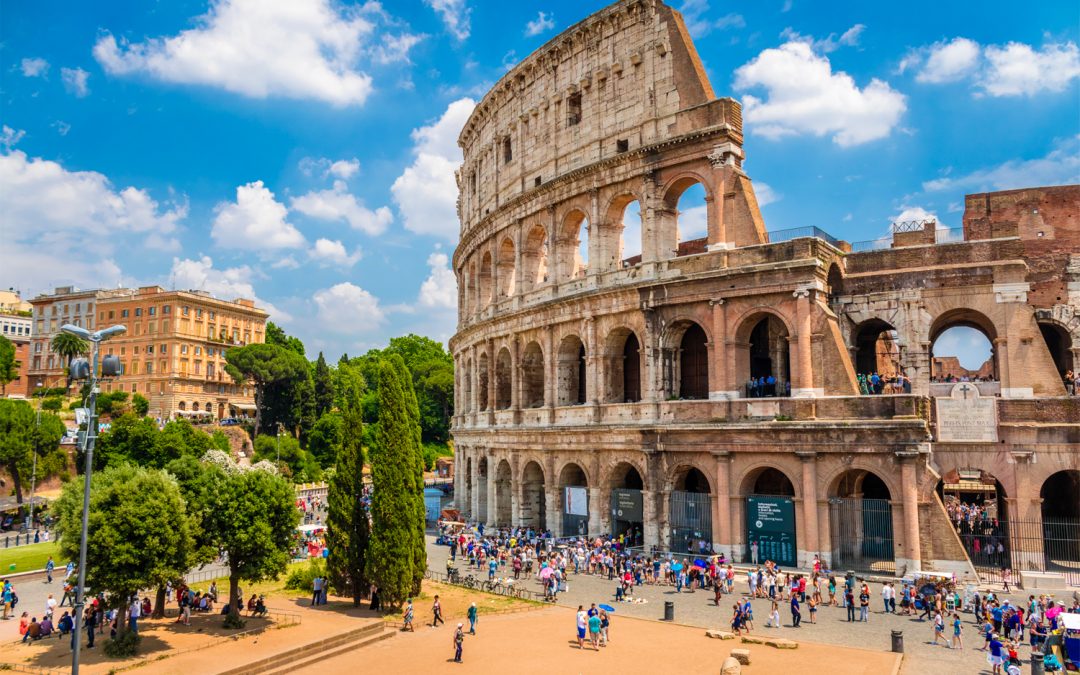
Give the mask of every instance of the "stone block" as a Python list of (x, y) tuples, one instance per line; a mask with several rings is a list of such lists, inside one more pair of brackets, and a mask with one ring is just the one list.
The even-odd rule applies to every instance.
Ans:
[(740, 664), (745, 665), (750, 665), (750, 649), (732, 649), (730, 655), (730, 657), (737, 659)]
[(723, 662), (721, 668), (721, 675), (741, 675), (741, 669), (742, 665), (736, 658), (728, 656)]
[(725, 640), (731, 640), (735, 638), (734, 634), (730, 632), (717, 629), (710, 629), (706, 631), (706, 636), (710, 638)]

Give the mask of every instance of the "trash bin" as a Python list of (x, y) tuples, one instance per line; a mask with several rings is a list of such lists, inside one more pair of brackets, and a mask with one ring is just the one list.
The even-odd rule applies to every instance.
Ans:
[(665, 601), (664, 612), (664, 621), (674, 621), (674, 603), (671, 601)]
[(1031, 675), (1044, 675), (1044, 654), (1040, 651), (1033, 650), (1031, 656)]
[(904, 653), (903, 632), (898, 630), (892, 630), (891, 633), (892, 652), (897, 653)]

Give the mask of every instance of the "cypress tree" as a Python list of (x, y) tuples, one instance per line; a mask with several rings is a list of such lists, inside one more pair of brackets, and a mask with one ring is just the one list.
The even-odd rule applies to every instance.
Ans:
[[(371, 449), (373, 493), (371, 507), (372, 530), (366, 563), (369, 577), (379, 586), (381, 596), (389, 607), (397, 607), (418, 588), (417, 577), (422, 578), (424, 569), (415, 569), (418, 561), (417, 549), (423, 551), (423, 492), (417, 486), (418, 433), (414, 414), (410, 407), (411, 381), (402, 375), (404, 364), (399, 355), (393, 355), (379, 361), (379, 416)], [(419, 528), (416, 523), (418, 516), (421, 520)]]
[(334, 399), (334, 384), (331, 371), (321, 351), (314, 366), (313, 378), (315, 411), (315, 419), (322, 416), (333, 407)]
[(363, 487), (362, 473), (363, 459), (361, 439), (363, 431), (362, 419), (358, 400), (348, 402), (343, 412), (342, 446), (337, 461), (335, 474), (330, 482), (328, 498), (327, 535), (329, 551), (328, 570), (331, 584), (343, 594), (347, 593), (353, 598), (354, 606), (358, 606), (362, 597), (367, 595), (370, 583), (366, 568), (366, 562), (370, 536), (370, 525), (368, 513), (361, 500)]
[(414, 451), (412, 483), (418, 497), (413, 504), (415, 511), (413, 523), (415, 531), (412, 550), (413, 556), (413, 595), (419, 594), (424, 574), (427, 567), (425, 532), (426, 508), (423, 497), (424, 484), (423, 475), (424, 466), (421, 437), (420, 412), (418, 401), (413, 384), (412, 376), (402, 357), (393, 354), (391, 361), (399, 379), (403, 382), (408, 414), (414, 433)]

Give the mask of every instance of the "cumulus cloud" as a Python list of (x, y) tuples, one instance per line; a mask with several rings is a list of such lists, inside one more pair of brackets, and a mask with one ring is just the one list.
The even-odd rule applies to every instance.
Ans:
[(530, 37), (538, 35), (553, 29), (555, 24), (552, 14), (540, 11), (535, 19), (528, 22), (524, 32), (525, 36)]
[(326, 289), (318, 290), (313, 296), (317, 309), (317, 317), (323, 330), (337, 334), (349, 334), (370, 332), (379, 328), (386, 321), (386, 316), (376, 297), (366, 290), (348, 282), (343, 282)]
[(743, 100), (744, 117), (755, 132), (767, 138), (777, 139), (785, 136), (807, 134), (818, 136), (830, 135), (836, 144), (843, 147), (853, 146), (886, 137), (897, 125), (906, 108), (906, 98), (885, 82), (875, 78), (865, 87), (859, 88), (851, 76), (843, 72), (834, 72), (827, 57), (816, 54), (809, 43), (793, 40), (777, 48), (766, 49), (751, 61), (736, 70), (735, 87), (741, 90), (765, 89), (765, 98), (746, 93)]
[(49, 64), (45, 59), (37, 57), (31, 58), (23, 58), (21, 61), (21, 71), (24, 77), (45, 77), (49, 69)]
[(706, 16), (709, 10), (709, 0), (685, 0), (679, 8), (688, 31), (692, 37), (699, 38), (704, 37), (714, 30), (723, 30), (731, 28), (745, 28), (745, 20), (741, 14), (730, 13), (714, 19)]
[(79, 98), (86, 97), (90, 92), (88, 85), (89, 73), (81, 68), (61, 68), (61, 75), (62, 81), (67, 91)]
[(358, 248), (350, 255), (341, 241), (319, 238), (308, 254), (311, 258), (324, 265), (332, 265), (342, 267), (351, 267), (360, 260), (362, 254)]
[(916, 70), (916, 80), (923, 83), (938, 84), (969, 81), (976, 96), (1031, 96), (1044, 92), (1060, 93), (1074, 80), (1080, 77), (1080, 50), (1074, 42), (1045, 44), (1039, 49), (1023, 43), (1011, 42), (1004, 45), (982, 45), (970, 39), (958, 37), (948, 41), (944, 41), (910, 51), (899, 64), (899, 71)]
[(0, 141), (7, 149), (0, 157), (0, 227), (5, 234), (5, 243), (0, 248), (0, 269), (27, 288), (45, 288), (51, 285), (70, 283), (85, 286), (113, 286), (120, 280), (120, 269), (114, 260), (118, 245), (170, 250), (176, 247), (175, 235), (189, 211), (185, 200), (160, 203), (146, 190), (130, 186), (117, 189), (104, 174), (93, 171), (70, 171), (57, 162), (30, 156), (12, 146), (22, 138), (22, 132), (4, 126)]
[(356, 68), (368, 38), (374, 31), (374, 23), (364, 16), (364, 8), (339, 7), (327, 0), (300, 2), (266, 2), (262, 0), (221, 0), (211, 4), (210, 11), (195, 20), (196, 26), (171, 37), (155, 38), (139, 43), (118, 42), (112, 34), (102, 35), (93, 48), (94, 57), (110, 75), (144, 74), (165, 82), (210, 86), (254, 98), (277, 96), (298, 99), (314, 99), (338, 106), (361, 105), (373, 89), (370, 76)]
[(219, 203), (215, 208), (216, 215), (210, 235), (219, 246), (237, 250), (268, 252), (305, 246), (305, 239), (298, 229), (287, 221), (287, 209), (260, 180), (236, 187), (236, 201)]
[(286, 323), (292, 320), (291, 315), (257, 296), (252, 280), (257, 275), (250, 266), (244, 265), (230, 268), (218, 269), (214, 267), (212, 257), (202, 256), (196, 259), (188, 259), (174, 258), (170, 274), (170, 282), (175, 288), (207, 291), (219, 299), (230, 300), (241, 298), (254, 300), (257, 306), (263, 308), (271, 314), (270, 319), (277, 323)]
[(923, 183), (923, 189), (930, 193), (950, 190), (962, 190), (968, 192), (976, 192), (1015, 189), (1036, 186), (1062, 185), (1080, 183), (1080, 135), (1059, 143), (1043, 157), (1032, 159), (1013, 159), (997, 165), (983, 168), (961, 176), (946, 176)]
[(452, 102), (438, 121), (412, 131), (414, 161), (395, 181), (391, 188), (394, 200), (403, 218), (405, 228), (416, 233), (438, 236), (450, 241), (456, 241), (459, 231), (456, 205), (458, 190), (454, 173), (462, 162), (462, 154), (456, 139), (476, 104), (468, 97)]
[(449, 259), (447, 254), (437, 251), (428, 256), (427, 263), (430, 269), (430, 274), (421, 285), (418, 300), (420, 306), (429, 308), (450, 309), (457, 309), (457, 289), (456, 278), (453, 272), (449, 267)]
[(354, 229), (376, 236), (384, 232), (393, 219), (390, 209), (385, 206), (372, 210), (363, 205), (348, 189), (344, 181), (335, 180), (332, 189), (312, 191), (291, 200), (291, 208), (310, 217), (333, 222), (346, 222)]
[(471, 10), (468, 6), (466, 0), (424, 0), (439, 16), (448, 32), (454, 36), (457, 40), (462, 41), (468, 38), (471, 30), (470, 21)]

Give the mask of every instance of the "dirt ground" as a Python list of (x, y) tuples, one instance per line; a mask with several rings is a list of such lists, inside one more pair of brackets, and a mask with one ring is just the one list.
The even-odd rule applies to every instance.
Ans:
[(399, 633), (393, 638), (297, 671), (309, 675), (329, 675), (355, 672), (358, 662), (369, 672), (428, 673), (446, 670), (463, 673), (499, 672), (559, 674), (593, 672), (641, 673), (651, 675), (662, 673), (716, 673), (733, 648), (750, 648), (752, 664), (743, 668), (743, 673), (758, 674), (791, 672), (836, 675), (889, 675), (897, 664), (898, 654), (804, 643), (796, 650), (783, 650), (757, 645), (743, 645), (736, 640), (707, 639), (702, 629), (615, 616), (610, 627), (611, 644), (597, 651), (578, 649), (575, 636), (575, 612), (569, 608), (549, 607), (535, 611), (511, 613), (480, 618), (476, 636), (466, 636), (462, 664), (454, 664), (452, 638), (456, 621), (438, 629), (419, 625), (415, 633)]

